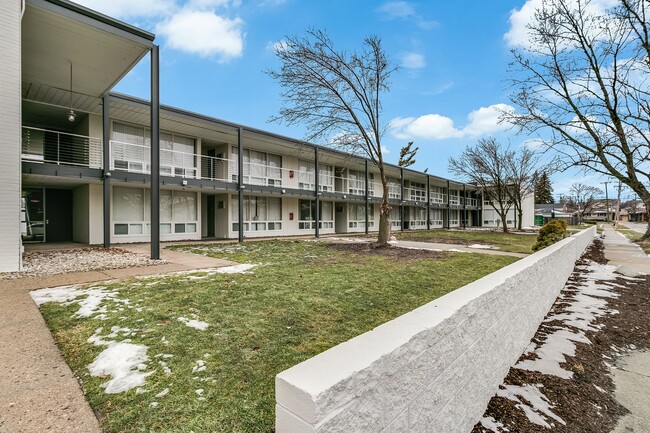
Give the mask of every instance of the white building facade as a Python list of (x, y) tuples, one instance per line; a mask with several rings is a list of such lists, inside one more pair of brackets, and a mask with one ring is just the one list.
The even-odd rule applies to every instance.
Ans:
[[(3, 204), (0, 211), (0, 272), (20, 269), (21, 242), (74, 242), (109, 245), (117, 243), (183, 240), (223, 239), (372, 232), (378, 230), (381, 189), (378, 170), (365, 159), (241, 125), (157, 104), (158, 88), (153, 84), (151, 102), (111, 93), (112, 87), (148, 53), (152, 53), (152, 83), (158, 83), (157, 49), (153, 35), (64, 0), (27, 0), (23, 11), (20, 1), (3, 2), (0, 11), (1, 98), (0, 129), (0, 198)], [(388, 166), (392, 230), (424, 230), (436, 228), (482, 226), (490, 218), (475, 187), (417, 171)], [(152, 219), (160, 222), (152, 234)]]

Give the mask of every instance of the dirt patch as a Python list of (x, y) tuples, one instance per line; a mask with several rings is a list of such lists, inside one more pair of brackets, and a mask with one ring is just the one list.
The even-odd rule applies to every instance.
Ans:
[[(613, 282), (622, 287), (613, 287), (609, 290), (619, 296), (607, 299), (607, 307), (611, 313), (596, 319), (592, 324), (601, 330), (584, 332), (590, 344), (576, 343), (575, 357), (566, 356), (566, 362), (560, 366), (574, 375), (570, 380), (533, 371), (511, 368), (501, 387), (502, 391), (507, 385), (535, 385), (546, 397), (553, 413), (562, 419), (566, 424), (551, 419), (552, 430), (564, 433), (586, 432), (610, 433), (616, 425), (619, 418), (628, 411), (614, 400), (614, 384), (609, 374), (610, 368), (623, 353), (632, 350), (650, 348), (650, 276), (635, 281), (619, 278)], [(472, 432), (506, 431), (526, 433), (531, 432), (547, 432), (547, 428), (531, 422), (524, 412), (518, 407), (518, 403), (502, 396), (496, 396), (491, 399), (484, 416), (496, 422), (489, 428), (477, 423)], [(551, 320), (541, 326), (532, 342), (539, 343), (545, 341), (550, 333), (560, 325), (567, 328), (567, 323), (554, 321), (552, 316), (566, 312), (567, 301), (578, 295), (575, 286), (584, 280), (585, 271), (577, 267), (548, 316)], [(596, 241), (586, 252), (577, 265), (586, 265), (589, 260), (602, 264), (606, 263), (602, 242)], [(520, 358), (519, 362), (536, 357), (527, 352)]]
[(411, 262), (424, 259), (440, 259), (448, 257), (450, 253), (444, 252), (400, 248), (390, 245), (380, 245), (376, 243), (366, 242), (360, 242), (338, 243), (331, 242), (323, 245), (334, 250), (349, 252), (355, 254), (387, 257), (400, 262)]

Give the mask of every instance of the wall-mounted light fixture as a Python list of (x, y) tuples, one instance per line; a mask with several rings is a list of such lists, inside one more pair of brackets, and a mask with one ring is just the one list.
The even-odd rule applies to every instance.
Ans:
[(182, 180), (182, 186), (185, 186), (183, 187), (187, 186), (188, 183), (187, 180)]

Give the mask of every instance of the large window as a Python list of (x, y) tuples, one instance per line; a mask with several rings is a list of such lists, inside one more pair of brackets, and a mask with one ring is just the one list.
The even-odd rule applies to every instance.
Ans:
[(459, 225), (459, 210), (455, 209), (451, 209), (453, 210), (450, 210), (450, 215), (449, 224), (452, 225)]
[[(113, 187), (113, 231), (115, 235), (133, 236), (150, 234), (150, 193), (149, 189), (118, 187)], [(195, 192), (161, 190), (160, 195), (160, 234), (197, 233), (197, 197)]]
[[(113, 125), (113, 139), (111, 143), (111, 157), (114, 168), (135, 172), (150, 173), (150, 130), (144, 127), (116, 122)], [(167, 132), (160, 132), (160, 174), (168, 176), (197, 177), (196, 158), (194, 154), (195, 144), (194, 138), (179, 135)]]
[(412, 218), (409, 222), (409, 227), (413, 229), (417, 228), (421, 228), (426, 226), (426, 208), (411, 208), (411, 214)]
[(435, 186), (433, 186), (430, 190), (430, 203), (435, 204), (444, 204), (446, 200), (446, 196), (444, 193), (444, 188)]
[(388, 189), (388, 193), (389, 199), (400, 199), (401, 197), (401, 181), (398, 179), (388, 177), (390, 178), (387, 178)]
[[(315, 190), (315, 163), (308, 161), (300, 160), (299, 163), (298, 176), (299, 188), (307, 190)], [(334, 168), (330, 165), (319, 164), (319, 191), (334, 191)]]
[(449, 204), (452, 205), (460, 205), (460, 198), (459, 191), (457, 190), (450, 190), (449, 193)]
[(411, 200), (421, 202), (426, 202), (426, 187), (424, 183), (411, 182), (410, 184), (411, 188), (410, 193), (411, 191), (410, 198)]
[(430, 212), (429, 216), (430, 222), (432, 226), (442, 226), (443, 224), (443, 210), (441, 209), (431, 209)]
[[(243, 179), (244, 183), (253, 185), (278, 186), (282, 186), (282, 157), (279, 155), (269, 154), (253, 150), (244, 149), (243, 154)], [(232, 147), (232, 152), (233, 156), (231, 169), (233, 182), (238, 181), (238, 167), (237, 163), (238, 157), (238, 147)]]
[[(282, 202), (281, 198), (264, 197), (252, 197), (244, 197), (242, 210), (244, 222), (244, 231), (258, 232), (261, 231), (276, 231), (282, 229)], [(237, 196), (232, 196), (232, 203), (231, 214), (233, 222), (232, 227), (233, 231), (239, 231), (238, 215), (239, 209), (239, 201)]]
[[(348, 206), (348, 222), (349, 228), (365, 228), (365, 204), (350, 203)], [(374, 204), (368, 204), (368, 228), (374, 227)]]
[[(353, 170), (348, 170), (348, 193), (358, 195), (365, 195), (365, 172)], [(368, 177), (368, 191), (369, 195), (374, 195), (374, 174), (369, 172)]]
[(391, 223), (391, 226), (398, 229), (402, 227), (401, 226), (400, 207), (396, 206), (393, 206), (391, 210), (389, 218)]
[[(315, 230), (315, 222), (316, 208), (315, 201), (311, 200), (299, 200), (300, 217), (299, 224), (299, 230)], [(321, 201), (319, 208), (319, 229), (330, 229), (334, 228), (334, 223), (333, 202)]]

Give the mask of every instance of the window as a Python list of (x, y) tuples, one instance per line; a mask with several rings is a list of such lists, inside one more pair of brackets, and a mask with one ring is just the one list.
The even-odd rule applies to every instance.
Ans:
[[(150, 231), (150, 193), (149, 189), (120, 187), (113, 187), (113, 234), (118, 235), (148, 235)], [(160, 234), (185, 233), (197, 233), (197, 197), (195, 192), (162, 190), (160, 194)]]
[(441, 187), (435, 187), (435, 186), (430, 188), (430, 203), (435, 204), (444, 204), (446, 200), (446, 196), (444, 193), (444, 189)]
[(400, 199), (401, 197), (401, 183), (399, 179), (393, 178), (387, 178), (389, 199)]
[[(350, 194), (361, 195), (365, 195), (365, 172), (358, 171), (354, 170), (348, 170), (348, 191)], [(369, 186), (368, 184), (368, 191), (369, 195), (374, 195), (374, 174), (369, 172), (368, 177)]]
[[(365, 204), (350, 203), (348, 206), (348, 222), (349, 228), (365, 228)], [(368, 204), (368, 228), (374, 227), (374, 204)]]
[(459, 223), (459, 211), (457, 210), (450, 210), (449, 224), (452, 225), (458, 225)]
[(392, 208), (389, 217), (389, 218), (391, 222), (391, 226), (394, 228), (399, 228), (401, 227), (400, 208), (396, 206)]
[[(315, 229), (315, 201), (307, 200), (299, 200), (299, 208), (300, 212), (299, 229), (304, 230), (311, 230)], [(319, 229), (330, 229), (334, 228), (334, 215), (333, 213), (334, 207), (332, 202), (321, 201), (319, 208)]]
[(430, 224), (433, 226), (442, 226), (443, 224), (443, 211), (440, 209), (431, 209), (429, 214)]
[[(244, 149), (243, 158), (243, 169), (244, 183), (255, 185), (274, 186), (278, 187), (282, 185), (282, 157), (279, 155), (269, 154), (253, 150)], [(232, 176), (232, 182), (238, 181), (238, 168), (237, 164), (238, 154), (238, 147), (232, 147), (233, 163), (231, 166)]]
[(450, 190), (449, 193), (449, 204), (452, 205), (459, 205), (460, 203), (459, 191), (457, 190)]
[(411, 182), (410, 199), (414, 201), (421, 202), (426, 202), (426, 188), (424, 183)]
[[(298, 175), (299, 189), (314, 190), (315, 188), (315, 178), (314, 174), (315, 170), (315, 164), (311, 162), (300, 160), (299, 163)], [(333, 166), (320, 164), (319, 169), (319, 191), (334, 191), (334, 170)]]
[(426, 226), (426, 208), (411, 208), (411, 212), (412, 218), (409, 224), (410, 228), (420, 228)]
[[(281, 198), (264, 197), (245, 197), (242, 208), (244, 223), (243, 231), (250, 231), (254, 232), (261, 231), (273, 231), (282, 229), (282, 202)], [(232, 207), (231, 214), (233, 222), (232, 227), (233, 231), (239, 231), (238, 216), (239, 218), (239, 202), (237, 196), (232, 196)]]
[[(114, 168), (135, 172), (150, 173), (150, 132), (148, 128), (116, 122), (113, 125), (113, 139), (111, 143), (111, 160)], [(160, 132), (160, 175), (170, 176), (196, 177), (197, 173), (196, 158), (194, 154), (195, 144), (195, 138), (182, 136), (167, 132)]]

